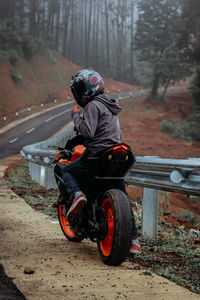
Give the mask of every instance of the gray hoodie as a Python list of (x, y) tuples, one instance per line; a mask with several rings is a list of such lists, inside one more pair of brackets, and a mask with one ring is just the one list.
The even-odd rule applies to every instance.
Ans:
[(99, 95), (86, 105), (83, 112), (83, 119), (78, 112), (74, 113), (72, 117), (75, 127), (79, 134), (83, 135), (86, 139), (85, 145), (91, 156), (121, 142), (121, 135), (119, 121), (117, 116), (121, 109), (116, 100), (111, 98), (106, 95)]

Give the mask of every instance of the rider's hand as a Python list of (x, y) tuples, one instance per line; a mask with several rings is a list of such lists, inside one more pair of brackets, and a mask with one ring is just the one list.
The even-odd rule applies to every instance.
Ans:
[(81, 109), (80, 111), (80, 108), (77, 103), (75, 99), (74, 102), (74, 106), (71, 112), (72, 117), (73, 115), (73, 114), (77, 112), (80, 113)]

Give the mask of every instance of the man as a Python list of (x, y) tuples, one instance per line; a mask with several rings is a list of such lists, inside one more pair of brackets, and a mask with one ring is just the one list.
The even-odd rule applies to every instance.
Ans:
[[(70, 224), (70, 222), (72, 215), (80, 215), (81, 212), (87, 201), (86, 197), (81, 190), (79, 184), (77, 177), (80, 176), (86, 176), (89, 172), (89, 166), (86, 158), (93, 156), (121, 142), (121, 132), (118, 118), (118, 114), (121, 110), (121, 108), (116, 101), (116, 100), (104, 94), (104, 82), (101, 76), (96, 72), (94, 70), (84, 69), (73, 75), (71, 83), (71, 89), (75, 99), (74, 106), (71, 113), (75, 128), (79, 135), (75, 138), (71, 140), (66, 144), (66, 148), (71, 148), (80, 143), (83, 143), (86, 149), (82, 156), (77, 160), (69, 164), (64, 170), (64, 175), (63, 179), (66, 184), (67, 191), (72, 202), (72, 204), (67, 214), (67, 218)], [(137, 230), (133, 216), (134, 230), (134, 236), (130, 253), (137, 253), (141, 252), (141, 247), (137, 238)], [(83, 107), (83, 117), (80, 116), (81, 112), (80, 107)], [(125, 193), (125, 185), (122, 184), (121, 188)]]

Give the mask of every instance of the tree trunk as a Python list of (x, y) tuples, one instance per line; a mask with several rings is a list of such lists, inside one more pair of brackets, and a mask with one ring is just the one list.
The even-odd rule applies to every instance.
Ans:
[(36, 17), (35, 21), (36, 25), (36, 31), (35, 36), (38, 37), (41, 35), (41, 16), (40, 7), (40, 3), (38, 0), (36, 3), (37, 7), (36, 5), (36, 14), (35, 18)]
[(48, 35), (53, 33), (53, 2), (54, 1), (50, 0), (48, 2), (48, 12), (47, 21), (48, 19), (47, 28), (47, 33)]
[(19, 19), (20, 29), (23, 30), (25, 26), (25, 14), (24, 12), (25, 8), (25, 4), (24, 0), (21, 0), (19, 4)]
[(134, 52), (133, 48), (134, 44), (134, 18), (135, 4), (134, 0), (131, 0), (131, 34), (130, 51), (130, 81), (132, 85), (134, 82), (134, 71), (135, 73), (134, 66)]
[[(117, 46), (116, 51), (117, 63), (116, 61), (117, 65), (117, 79), (120, 80), (120, 68), (121, 70), (120, 65), (120, 29), (119, 14), (120, 14), (118, 10), (117, 13), (116, 19), (117, 27)], [(120, 1), (118, 0), (118, 8), (120, 4)]]
[(104, 5), (105, 5), (105, 9), (106, 25), (106, 40), (107, 56), (107, 67), (109, 73), (110, 67), (110, 52), (109, 37), (109, 15), (108, 11), (109, 13), (108, 7), (107, 0), (105, 0)]
[(30, 23), (29, 21), (30, 26), (29, 31), (31, 36), (32, 35), (34, 38), (36, 35), (36, 9), (37, 1), (33, 0), (30, 0)]
[(85, 41), (84, 39), (85, 47), (85, 54), (84, 61), (85, 59), (84, 64), (84, 65), (86, 64), (88, 52), (86, 51), (88, 50), (87, 43), (87, 0), (85, 0), (84, 11), (84, 19), (85, 25), (84, 23), (85, 32), (84, 37), (85, 35)]
[(86, 0), (85, 7), (85, 64), (87, 68), (88, 66), (90, 51), (90, 38), (91, 26), (91, 22), (92, 6), (92, 0), (90, 0), (89, 7), (89, 15), (87, 15), (88, 10), (87, 9), (88, 5), (87, 7), (87, 2)]
[(195, 113), (199, 113), (200, 115), (200, 65), (197, 64), (196, 67), (195, 74), (191, 83), (190, 84), (189, 90), (192, 97), (194, 101), (194, 106)]
[(158, 74), (154, 74), (153, 82), (152, 87), (151, 93), (150, 96), (151, 100), (155, 101), (155, 100), (158, 95), (158, 90), (160, 75)]
[(73, 51), (74, 37), (75, 39), (74, 34), (74, 23), (76, 15), (75, 17), (74, 14), (74, 2), (72, 2), (71, 6), (72, 10), (71, 25), (70, 41), (70, 51), (69, 49), (70, 58), (71, 62), (73, 59)]
[(56, 20), (55, 23), (55, 36), (54, 49), (57, 50), (59, 49), (59, 41), (60, 35), (59, 37), (60, 33), (60, 1), (58, 0), (57, 1), (56, 5), (55, 10), (56, 8), (55, 15)]
[(63, 0), (63, 11), (64, 9), (63, 16), (64, 30), (63, 37), (62, 54), (65, 57), (67, 57), (67, 38), (68, 32), (69, 16), (69, 5), (68, 0)]
[(170, 79), (169, 78), (167, 82), (166, 82), (163, 94), (163, 98), (165, 98), (166, 92), (168, 87), (170, 83)]
[(41, 32), (43, 36), (46, 36), (47, 34), (47, 28), (46, 24), (47, 20), (46, 11), (47, 7), (46, 2), (47, 1), (43, 0), (42, 7), (42, 16), (41, 27), (42, 25)]
[[(99, 42), (98, 44), (99, 38), (99, 13), (97, 14), (96, 27), (95, 42), (95, 66), (98, 70), (98, 48)], [(98, 4), (98, 12), (99, 10), (99, 2)]]

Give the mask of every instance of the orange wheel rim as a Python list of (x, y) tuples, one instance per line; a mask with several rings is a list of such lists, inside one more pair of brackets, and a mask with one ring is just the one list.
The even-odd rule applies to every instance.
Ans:
[(109, 256), (110, 253), (112, 248), (113, 243), (114, 227), (114, 217), (112, 205), (111, 201), (109, 198), (105, 198), (103, 202), (102, 207), (106, 209), (106, 210), (102, 212), (104, 213), (108, 224), (108, 230), (105, 238), (102, 242), (101, 240), (100, 243), (101, 250), (104, 256)]
[(63, 205), (61, 204), (59, 204), (59, 215), (60, 223), (62, 228), (66, 234), (68, 236), (72, 238), (76, 236), (75, 235), (70, 228), (70, 226), (68, 222), (63, 209)]

